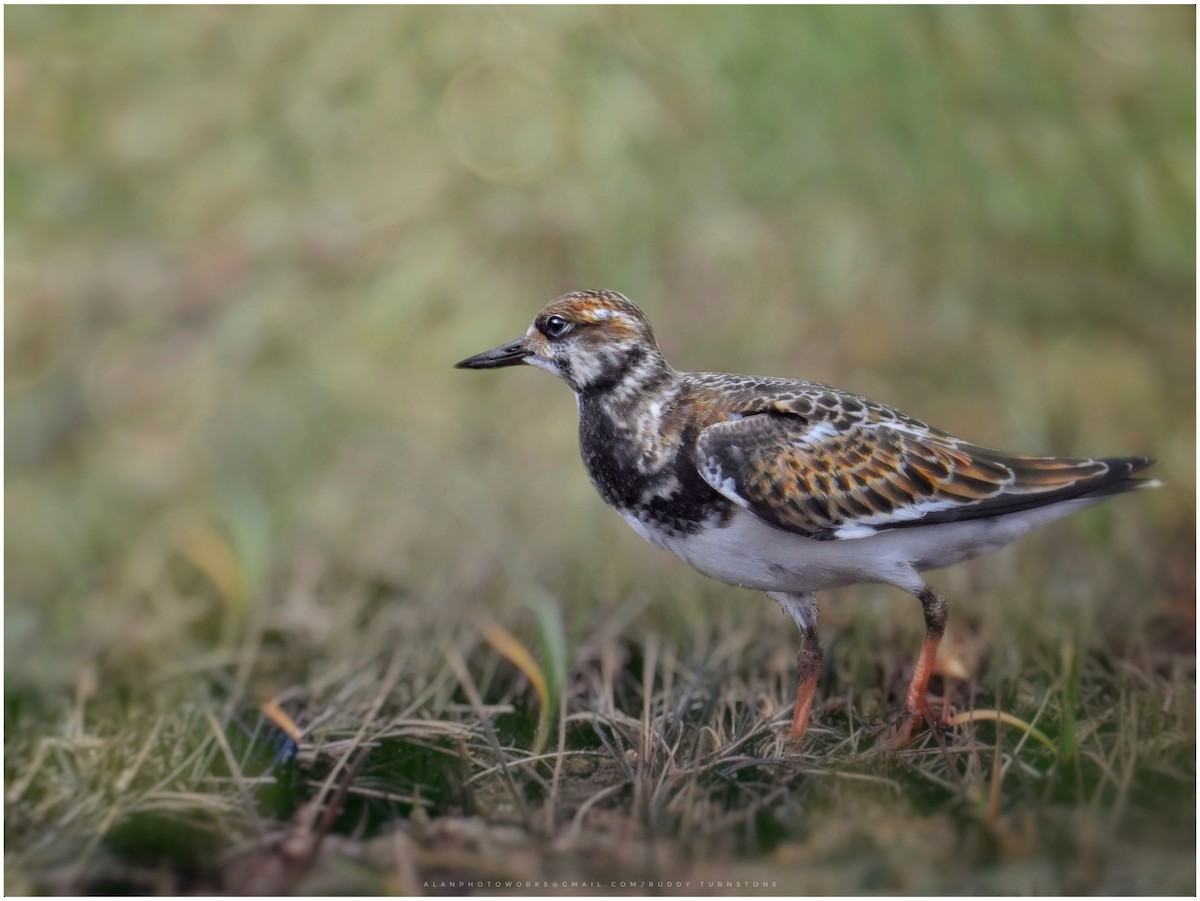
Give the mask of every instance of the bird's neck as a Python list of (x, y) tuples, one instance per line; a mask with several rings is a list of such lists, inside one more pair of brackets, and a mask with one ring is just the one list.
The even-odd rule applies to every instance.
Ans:
[(580, 404), (597, 403), (615, 412), (622, 411), (670, 392), (675, 388), (678, 377), (656, 346), (636, 346), (625, 350), (616, 359), (607, 361), (591, 379), (576, 389)]
[[(619, 378), (577, 392), (580, 411), (580, 436), (584, 459), (598, 487), (608, 474), (620, 472), (627, 485), (668, 466), (678, 449), (680, 429), (673, 413), (683, 387), (679, 376), (666, 362), (656, 348), (652, 353), (636, 357), (621, 373)], [(600, 488), (607, 498), (609, 492)]]

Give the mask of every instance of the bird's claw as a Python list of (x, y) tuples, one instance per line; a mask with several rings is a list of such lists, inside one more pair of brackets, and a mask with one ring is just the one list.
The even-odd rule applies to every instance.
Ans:
[(898, 751), (910, 744), (919, 734), (923, 725), (932, 730), (939, 726), (941, 722), (923, 699), (915, 706), (906, 705), (881, 739), (881, 747), (888, 751)]

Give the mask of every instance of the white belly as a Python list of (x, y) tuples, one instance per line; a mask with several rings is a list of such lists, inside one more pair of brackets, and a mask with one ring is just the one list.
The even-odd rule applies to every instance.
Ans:
[(693, 535), (674, 537), (657, 531), (626, 512), (624, 519), (649, 542), (671, 552), (702, 573), (731, 584), (764, 591), (802, 593), (842, 585), (865, 583), (887, 583), (918, 594), (925, 586), (918, 572), (951, 565), (1001, 548), (1033, 528), (1096, 503), (1096, 499), (1068, 501), (1020, 513), (965, 522), (902, 528), (866, 537), (819, 541), (774, 528), (748, 510), (738, 509), (730, 523), (722, 529), (714, 525)]

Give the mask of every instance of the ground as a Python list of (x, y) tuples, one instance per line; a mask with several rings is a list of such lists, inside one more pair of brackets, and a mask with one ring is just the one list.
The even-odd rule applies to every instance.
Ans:
[[(786, 746), (794, 637), (782, 613), (757, 596), (717, 588), (694, 605), (666, 604), (687, 626), (631, 637), (619, 606), (574, 638), (543, 634), (545, 645), (569, 648), (565, 682), (533, 661), (534, 626), (523, 641), (500, 625), (448, 624), (440, 609), (388, 586), (339, 593), (338, 613), (316, 638), (286, 624), (308, 620), (296, 598), (319, 602), (329, 583), (280, 585), (281, 606), (238, 648), (159, 669), (153, 691), (117, 661), (82, 674), (56, 736), (19, 728), (56, 715), (10, 699), (8, 815), (9, 890), (463, 893), (466, 880), (485, 891), (531, 881), (534, 893), (659, 892), (659, 883), (690, 883), (701, 893), (732, 893), (736, 881), (753, 893), (1189, 893), (1194, 875), (1194, 658), (1186, 619), (1143, 618), (1129, 631), (1117, 599), (1090, 605), (1094, 623), (1082, 634), (1077, 610), (1043, 619), (1044, 598), (1017, 590), (1009, 566), (1060, 566), (1134, 596), (1147, 589), (1117, 561), (1048, 561), (1035, 551), (1014, 553), (986, 573), (1014, 593), (1004, 613), (988, 615), (997, 587), (963, 598), (935, 680), (938, 713), (1002, 711), (1016, 718), (1006, 725), (982, 720), (928, 733), (906, 751), (884, 752), (875, 744), (900, 701), (919, 637), (919, 613), (910, 598), (863, 590), (828, 604), (823, 620), (829, 650), (814, 727), (801, 754)], [(543, 703), (553, 710), (542, 747), (537, 732)]]

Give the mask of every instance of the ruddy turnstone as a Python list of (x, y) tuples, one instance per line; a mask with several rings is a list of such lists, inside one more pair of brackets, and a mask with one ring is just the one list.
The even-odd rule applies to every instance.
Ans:
[(995, 551), (1034, 528), (1124, 492), (1158, 484), (1130, 477), (1153, 462), (1145, 457), (1069, 459), (1012, 454), (968, 443), (887, 405), (816, 382), (715, 373), (678, 373), (666, 362), (643, 312), (623, 295), (603, 289), (568, 293), (545, 306), (522, 337), (459, 362), (458, 368), (487, 369), (526, 363), (555, 373), (571, 387), (578, 401), (581, 454), (592, 484), (644, 539), (675, 554), (699, 571), (730, 584), (765, 591), (800, 627), (799, 683), (789, 735), (797, 744), (806, 733), (823, 656), (816, 629), (816, 591), (858, 583), (887, 583), (915, 595), (922, 605), (927, 630), (891, 744), (907, 743), (924, 721), (934, 723), (925, 695), (948, 614), (947, 601), (929, 587), (920, 574)]

